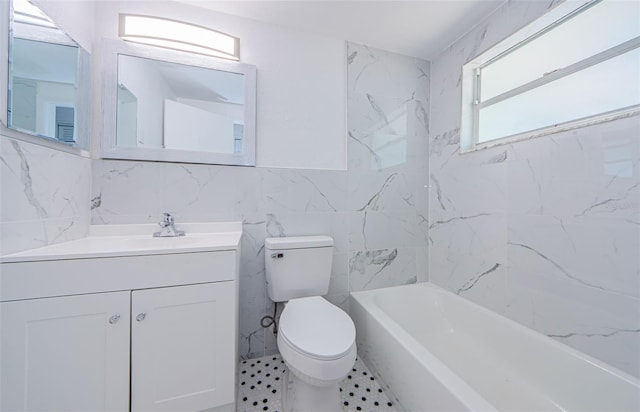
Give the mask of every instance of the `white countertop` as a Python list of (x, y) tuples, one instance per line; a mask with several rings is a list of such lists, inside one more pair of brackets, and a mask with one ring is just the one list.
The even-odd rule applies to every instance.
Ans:
[(152, 255), (203, 252), (229, 250), (235, 250), (239, 248), (242, 231), (242, 222), (226, 222), (222, 223), (176, 223), (176, 229), (186, 231), (186, 236), (176, 237), (155, 238), (151, 235), (160, 229), (158, 224), (101, 225), (91, 225), (88, 236), (75, 240), (10, 254), (0, 257), (0, 263), (10, 263), (55, 260), (80, 259), (106, 257)]

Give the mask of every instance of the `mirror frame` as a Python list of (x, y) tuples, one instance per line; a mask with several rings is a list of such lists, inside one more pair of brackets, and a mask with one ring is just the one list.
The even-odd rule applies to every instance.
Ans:
[[(121, 40), (103, 39), (102, 48), (102, 129), (100, 158), (109, 159), (134, 160), (227, 165), (255, 166), (256, 136), (256, 66), (189, 53), (126, 42)], [(118, 147), (116, 138), (117, 122), (118, 55), (125, 55), (230, 72), (242, 74), (245, 76), (245, 84), (243, 153), (239, 155), (221, 153), (159, 148), (134, 148)]]
[[(2, 62), (0, 66), (0, 134), (3, 136), (89, 158), (90, 152), (92, 130), (91, 125), (91, 107), (86, 108), (85, 115), (77, 117), (78, 132), (86, 136), (79, 137), (78, 144), (69, 144), (50, 137), (30, 133), (9, 127), (8, 122), (8, 95), (10, 70), (9, 66), (10, 38), (13, 31), (11, 27), (12, 17), (12, 2), (8, 0), (0, 0), (0, 58)], [(78, 74), (88, 77), (87, 85), (89, 89), (85, 91), (88, 105), (92, 105), (91, 53), (84, 49), (67, 34), (70, 39), (74, 41), (77, 47), (85, 52), (87, 56), (78, 56), (78, 70), (83, 66), (86, 70)]]

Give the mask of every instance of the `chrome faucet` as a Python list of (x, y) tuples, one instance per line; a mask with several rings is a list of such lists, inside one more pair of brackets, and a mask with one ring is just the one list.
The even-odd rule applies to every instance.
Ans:
[(164, 213), (164, 219), (158, 223), (161, 228), (161, 230), (153, 234), (153, 237), (173, 237), (184, 236), (185, 232), (181, 230), (176, 230), (174, 224), (174, 220), (173, 216), (169, 213)]

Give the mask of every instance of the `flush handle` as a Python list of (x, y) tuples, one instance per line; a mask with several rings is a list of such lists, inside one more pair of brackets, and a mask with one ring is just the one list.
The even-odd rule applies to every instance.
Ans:
[(280, 259), (284, 257), (284, 254), (282, 253), (272, 253), (271, 256), (271, 258), (276, 259)]
[(136, 321), (140, 322), (144, 320), (146, 317), (146, 313), (142, 312), (144, 313), (139, 313), (136, 317)]
[(110, 317), (108, 322), (110, 323), (108, 324), (115, 324), (119, 321), (120, 317), (119, 313)]

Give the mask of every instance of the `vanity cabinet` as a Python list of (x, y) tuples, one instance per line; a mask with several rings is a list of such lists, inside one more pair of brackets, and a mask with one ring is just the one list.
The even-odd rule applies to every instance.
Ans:
[(235, 289), (234, 282), (215, 283), (133, 291), (131, 298), (132, 315), (131, 342), (131, 411), (199, 411), (215, 405), (224, 405), (234, 402), (235, 388), (235, 330), (234, 301)]
[(0, 411), (126, 411), (129, 407), (129, 391), (130, 291), (26, 300), (0, 303), (0, 369)]
[[(171, 411), (235, 411), (235, 384), (237, 361), (238, 288), (237, 284), (241, 223), (222, 226), (221, 233), (193, 233), (180, 239), (162, 239), (108, 236), (79, 239), (76, 244), (60, 245), (1, 257), (0, 265), (0, 412), (35, 411), (130, 411), (134, 412)], [(114, 245), (124, 250), (106, 251), (105, 245)], [(153, 228), (140, 225), (148, 234)]]
[(235, 313), (234, 309), (235, 281), (118, 292), (36, 299), (0, 303), (2, 380), (0, 384), (0, 411), (54, 410), (65, 411), (129, 411), (129, 386), (131, 386), (131, 411), (198, 411), (234, 402), (235, 362)]
[(212, 283), (128, 291), (24, 300), (0, 303), (2, 379), (0, 385), (0, 411), (54, 410), (65, 411), (127, 411), (131, 401), (131, 411), (198, 411), (234, 402), (235, 361), (235, 315), (234, 310), (235, 282)]

